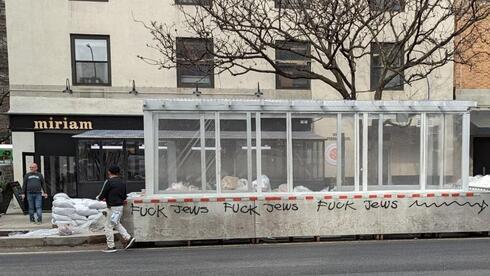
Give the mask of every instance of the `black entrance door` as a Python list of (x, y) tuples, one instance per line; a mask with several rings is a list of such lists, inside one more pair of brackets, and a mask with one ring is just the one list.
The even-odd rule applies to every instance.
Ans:
[(475, 137), (473, 140), (473, 175), (481, 175), (490, 174), (490, 137)]

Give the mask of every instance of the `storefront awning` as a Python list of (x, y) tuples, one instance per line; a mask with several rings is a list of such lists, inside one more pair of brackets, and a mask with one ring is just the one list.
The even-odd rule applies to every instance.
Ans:
[[(83, 139), (144, 139), (144, 132), (141, 130), (92, 130), (76, 135), (72, 138)], [(159, 137), (165, 139), (199, 139), (200, 131), (184, 131), (162, 130), (159, 133)], [(326, 138), (308, 131), (296, 131), (292, 132), (292, 139), (305, 140), (326, 140)], [(246, 131), (221, 131), (221, 139), (246, 139)], [(282, 131), (261, 131), (262, 139), (286, 139), (286, 132)], [(206, 131), (205, 138), (209, 139), (213, 139), (215, 135), (214, 131)], [(252, 137), (255, 137), (255, 132), (252, 132)]]
[(144, 137), (144, 131), (142, 130), (90, 130), (73, 136), (73, 138), (80, 139), (143, 139)]

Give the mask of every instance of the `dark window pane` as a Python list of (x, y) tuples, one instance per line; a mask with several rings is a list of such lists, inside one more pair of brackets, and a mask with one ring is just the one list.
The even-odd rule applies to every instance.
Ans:
[(385, 76), (385, 89), (398, 90), (403, 90), (404, 87), (403, 72), (399, 75), (395, 76), (392, 80), (387, 80), (393, 75), (397, 73), (389, 69), (395, 69), (403, 65), (403, 51), (397, 51), (396, 49), (392, 51), (393, 47), (398, 46), (394, 43), (371, 43), (371, 66), (370, 70), (371, 90), (376, 90), (379, 85), (379, 81), (382, 75), (384, 68), (389, 68)]
[(145, 177), (144, 154), (144, 148), (142, 142), (136, 142), (128, 141), (126, 144), (126, 148), (128, 157), (127, 164), (127, 171), (126, 173), (128, 181), (144, 181)]
[(212, 40), (187, 38), (178, 38), (176, 43), (177, 49), (177, 69), (178, 87), (194, 87), (197, 83), (201, 87), (208, 87), (210, 88), (214, 87), (214, 65), (212, 53), (213, 49), (213, 45)]
[(77, 61), (76, 66), (77, 77), (76, 82), (79, 84), (105, 84), (109, 83), (109, 79), (108, 64), (106, 63), (79, 62), (78, 62)]
[(91, 140), (89, 141), (83, 141), (79, 142), (79, 163), (80, 182), (93, 181), (98, 181), (103, 180), (104, 175), (102, 165), (100, 161), (101, 146), (99, 142)]
[[(278, 66), (281, 71), (300, 77), (307, 76), (311, 70), (310, 59), (308, 56), (310, 53), (310, 45), (304, 42), (290, 41), (277, 41), (276, 45), (278, 49), (276, 49), (276, 61)], [(304, 78), (292, 79), (276, 74), (276, 88), (281, 89), (310, 89), (310, 79)]]
[(204, 5), (208, 6), (210, 4), (210, 0), (175, 0), (175, 4), (182, 5)]

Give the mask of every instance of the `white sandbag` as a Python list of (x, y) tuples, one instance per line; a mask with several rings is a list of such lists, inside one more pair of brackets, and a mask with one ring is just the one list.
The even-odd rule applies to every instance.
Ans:
[(70, 217), (74, 214), (75, 214), (75, 208), (69, 208), (53, 207), (52, 209), (52, 213), (58, 215), (60, 215)]
[(69, 225), (62, 225), (58, 227), (58, 232), (60, 236), (66, 236), (73, 235), (73, 226)]
[(89, 221), (87, 220), (74, 220), (77, 226), (80, 226), (85, 224)]
[(261, 178), (262, 182), (261, 185), (259, 185), (257, 180), (254, 180), (252, 183), (252, 187), (253, 187), (255, 191), (270, 192), (271, 190), (270, 182), (269, 178), (265, 175), (262, 175)]
[[(90, 209), (87, 207), (83, 208), (75, 208), (77, 214), (82, 216), (89, 217), (89, 216), (98, 214), (100, 212), (96, 209)], [(77, 206), (79, 206), (78, 204)]]
[(74, 208), (74, 203), (70, 200), (60, 198), (60, 199), (55, 200), (53, 201), (53, 205), (54, 207), (65, 208)]
[(87, 216), (83, 216), (76, 213), (74, 213), (71, 217), (70, 215), (70, 219), (75, 220), (81, 220), (86, 221), (88, 220)]
[(53, 236), (58, 235), (58, 229), (41, 229), (37, 230), (31, 231), (30, 232), (23, 234), (25, 233), (18, 233), (8, 236), (19, 237), (42, 237)]
[(68, 222), (73, 221), (70, 217), (62, 215), (57, 215), (59, 214), (52, 213), (52, 217), (55, 222), (59, 222), (64, 221)]
[(95, 221), (93, 220), (97, 220), (102, 216), (104, 215), (100, 212), (98, 214), (92, 215), (88, 217), (88, 220)]
[(58, 193), (53, 196), (53, 200), (62, 199), (66, 199), (70, 200), (70, 198), (67, 194), (63, 193)]
[(100, 210), (98, 209), (103, 209), (107, 208), (107, 204), (105, 202), (101, 201), (92, 200), (94, 201), (92, 202), (88, 205), (89, 210), (90, 209), (95, 209)]
[(308, 188), (304, 186), (297, 186), (293, 188), (293, 191), (296, 192), (310, 192), (312, 191)]

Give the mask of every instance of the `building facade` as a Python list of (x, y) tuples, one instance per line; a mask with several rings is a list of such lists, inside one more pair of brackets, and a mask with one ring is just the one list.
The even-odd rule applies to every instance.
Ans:
[[(481, 41), (473, 45), (461, 54), (469, 56), (477, 52), (481, 53), (476, 60), (471, 61), (471, 66), (458, 63), (455, 63), (454, 70), (454, 84), (455, 98), (458, 100), (469, 100), (478, 102), (478, 107), (471, 112), (472, 119), (470, 143), (471, 147), (470, 154), (470, 174), (475, 175), (484, 175), (490, 173), (490, 159), (488, 153), (490, 150), (490, 99), (489, 95), (490, 91), (490, 54), (490, 46), (487, 41), (490, 37), (488, 32), (481, 36)], [(487, 18), (479, 23), (476, 27), (480, 30), (487, 30), (490, 26), (490, 19)]]
[[(142, 137), (122, 133), (114, 134), (111, 130), (143, 130), (142, 106), (144, 98), (178, 98), (195, 97), (195, 82), (199, 81), (199, 90), (203, 98), (256, 98), (258, 83), (264, 99), (312, 99), (335, 100), (341, 99), (337, 92), (320, 81), (304, 82), (278, 78), (272, 74), (251, 73), (236, 77), (227, 74), (203, 76), (192, 70), (181, 69), (160, 70), (142, 61), (138, 56), (158, 59), (158, 53), (145, 45), (153, 38), (139, 21), (146, 22), (153, 20), (179, 23), (183, 18), (174, 0), (148, 0), (144, 1), (122, 0), (6, 0), (10, 81), (10, 120), (12, 135), (15, 179), (21, 181), (29, 162), (37, 161), (46, 177), (51, 195), (57, 192), (65, 192), (72, 196), (91, 197), (100, 189), (107, 164), (118, 163), (122, 165), (125, 179), (131, 183), (130, 190), (138, 190), (144, 187), (144, 166)], [(385, 91), (383, 100), (424, 100), (429, 98), (436, 100), (449, 100), (453, 98), (453, 65), (449, 64), (436, 70), (427, 81), (421, 81), (400, 90)], [(357, 86), (362, 90), (370, 91), (371, 72), (377, 67), (368, 60), (360, 66)], [(201, 46), (190, 38), (184, 38), (177, 43), (197, 52)], [(90, 130), (109, 131), (97, 136), (83, 135)], [(362, 100), (372, 99), (374, 93), (361, 93), (358, 97)]]

